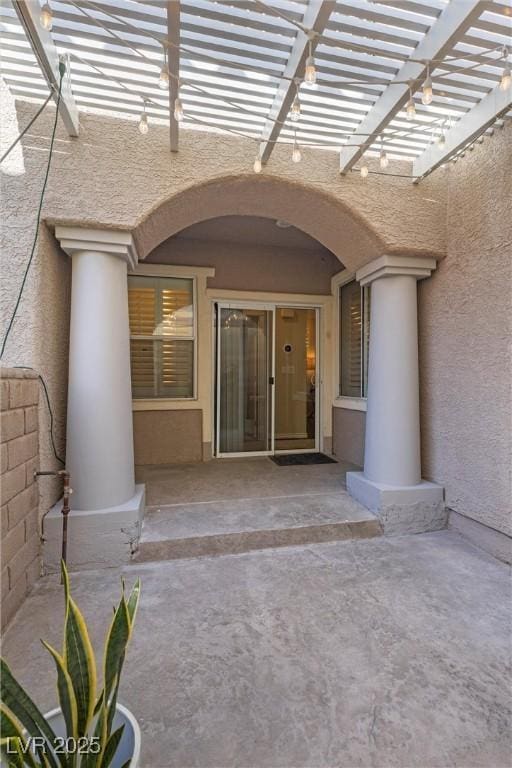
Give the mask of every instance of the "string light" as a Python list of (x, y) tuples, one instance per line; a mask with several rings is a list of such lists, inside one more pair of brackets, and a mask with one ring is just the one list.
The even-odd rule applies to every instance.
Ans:
[(174, 107), (174, 117), (177, 122), (181, 122), (184, 118), (184, 112), (182, 103), (179, 97), (178, 96), (175, 100)]
[(49, 2), (45, 2), (40, 11), (40, 20), (42, 27), (48, 31), (51, 31), (53, 23), (53, 13), (51, 8)]
[(500, 90), (504, 91), (508, 90), (511, 86), (512, 82), (512, 76), (510, 64), (508, 62), (508, 54), (509, 56), (508, 48), (505, 46), (503, 49), (503, 58), (505, 62), (505, 66), (500, 80), (499, 86)]
[(253, 169), (255, 173), (261, 173), (262, 169), (262, 163), (261, 158), (258, 154), (254, 160)]
[(368, 176), (369, 170), (367, 165), (366, 162), (363, 162), (363, 164), (360, 169), (360, 174), (362, 178), (366, 178)]
[(179, 81), (178, 84), (178, 89), (176, 97), (174, 103), (174, 119), (178, 122), (183, 121), (184, 117), (184, 112), (182, 103), (180, 98), (179, 91)]
[(299, 163), (301, 160), (301, 152), (299, 146), (297, 142), (296, 133), (295, 134), (295, 135), (292, 154), (292, 161), (295, 163)]
[(307, 86), (313, 86), (316, 82), (316, 70), (314, 58), (312, 54), (312, 41), (310, 38), (309, 43), (309, 54), (306, 60), (304, 81)]
[(138, 128), (139, 132), (143, 135), (147, 134), (149, 129), (149, 125), (146, 110), (146, 104), (144, 101), (143, 110), (139, 119)]
[(301, 112), (301, 106), (298, 89), (291, 108), (290, 113), (290, 117), (293, 122), (297, 122), (300, 118)]
[(385, 169), (388, 167), (389, 163), (389, 159), (387, 155), (387, 154), (383, 148), (381, 148), (379, 161), (380, 167), (381, 169)]
[(422, 101), (423, 105), (427, 105), (431, 104), (433, 97), (433, 89), (432, 80), (430, 74), (430, 66), (428, 63), (427, 68), (427, 76), (423, 86), (422, 95)]
[(436, 142), (439, 148), (443, 148), (445, 146), (446, 142), (446, 138), (444, 130), (437, 136)]
[(406, 110), (406, 116), (409, 121), (413, 120), (416, 114), (416, 110), (412, 94), (411, 88), (409, 86), (409, 99), (407, 103)]
[(164, 46), (163, 53), (163, 61), (162, 66), (159, 77), (159, 83), (158, 81), (159, 88), (163, 90), (169, 87), (169, 74), (167, 60), (167, 52)]

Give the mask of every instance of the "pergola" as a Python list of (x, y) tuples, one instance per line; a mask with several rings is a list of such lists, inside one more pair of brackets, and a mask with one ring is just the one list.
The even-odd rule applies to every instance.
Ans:
[[(59, 56), (68, 62), (59, 108), (70, 135), (79, 135), (78, 110), (97, 110), (137, 118), (144, 110), (148, 118), (169, 121), (171, 151), (179, 151), (179, 126), (234, 133), (249, 138), (248, 164), (257, 156), (265, 166), (276, 143), (295, 143), (298, 148), (326, 148), (339, 151), (341, 174), (360, 167), (365, 152), (380, 154), (384, 173), (387, 157), (413, 160), (411, 179), (417, 181), (460, 153), (510, 112), (512, 101), (509, 46), (512, 36), (512, 6), (508, 0), (352, 0), (345, 2), (330, 0), (151, 0), (51, 0), (51, 31), (42, 25), (39, 0), (2, 0), (0, 20), (1, 72), (15, 98), (45, 99), (49, 82), (57, 95)], [(308, 58), (316, 71), (316, 83), (303, 82)], [(430, 100), (428, 77), (434, 83)]]

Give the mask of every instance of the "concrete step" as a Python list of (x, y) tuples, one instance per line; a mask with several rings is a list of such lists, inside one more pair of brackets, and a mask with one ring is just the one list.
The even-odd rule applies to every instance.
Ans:
[(375, 516), (351, 498), (345, 490), (335, 493), (214, 501), (153, 507), (146, 510), (141, 536), (134, 560), (141, 561), (165, 560), (240, 553), (258, 549), (309, 544), (355, 538), (368, 538), (382, 535), (381, 525)]

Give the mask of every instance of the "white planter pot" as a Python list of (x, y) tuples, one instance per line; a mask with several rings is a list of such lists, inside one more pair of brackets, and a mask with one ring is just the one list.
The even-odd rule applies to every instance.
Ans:
[[(137, 721), (131, 712), (121, 704), (117, 704), (112, 727), (112, 732), (122, 725), (125, 726), (117, 751), (111, 763), (111, 768), (120, 768), (129, 760), (129, 768), (139, 768), (141, 738), (140, 735), (140, 729)], [(56, 708), (45, 714), (45, 718), (53, 729), (57, 737), (66, 737), (66, 728), (63, 716), (60, 708)]]

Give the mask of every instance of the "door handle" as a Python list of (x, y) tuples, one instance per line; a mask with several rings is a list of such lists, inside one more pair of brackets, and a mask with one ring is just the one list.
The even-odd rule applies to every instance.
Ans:
[(275, 378), (272, 376), (270, 376), (269, 379), (269, 383), (270, 385), (274, 385), (275, 383)]

